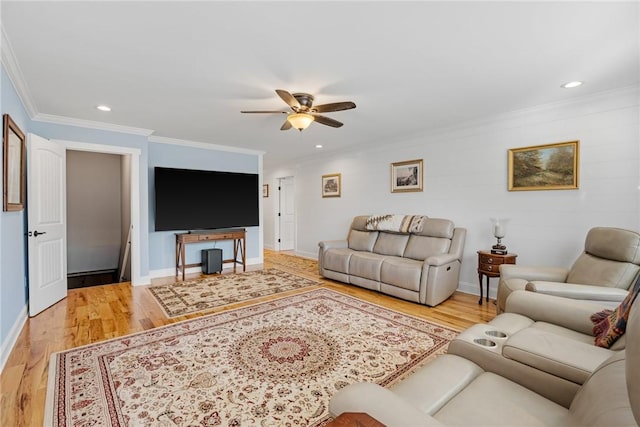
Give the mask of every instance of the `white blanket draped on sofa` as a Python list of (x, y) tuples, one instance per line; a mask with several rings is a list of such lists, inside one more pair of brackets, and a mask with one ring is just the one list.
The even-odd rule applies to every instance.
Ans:
[(408, 233), (418, 233), (422, 231), (424, 220), (428, 217), (421, 215), (403, 215), (388, 214), (384, 215), (372, 215), (367, 218), (366, 223), (367, 230), (378, 231), (386, 231)]

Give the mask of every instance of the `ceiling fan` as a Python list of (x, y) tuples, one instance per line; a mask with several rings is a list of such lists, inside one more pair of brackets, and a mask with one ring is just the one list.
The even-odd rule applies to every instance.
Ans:
[(290, 107), (293, 112), (287, 111), (241, 111), (241, 113), (264, 113), (269, 114), (273, 113), (280, 114), (288, 114), (287, 119), (279, 130), (287, 130), (293, 127), (301, 131), (305, 129), (314, 121), (321, 124), (337, 128), (343, 126), (343, 123), (317, 113), (323, 113), (341, 111), (355, 108), (357, 106), (352, 101), (331, 103), (313, 106), (314, 97), (306, 93), (294, 93), (292, 94), (285, 90), (277, 89), (276, 92), (285, 103)]

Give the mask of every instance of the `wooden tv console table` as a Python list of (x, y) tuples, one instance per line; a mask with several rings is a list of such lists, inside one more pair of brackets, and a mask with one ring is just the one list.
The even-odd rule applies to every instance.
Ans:
[[(237, 229), (209, 230), (188, 232), (186, 233), (176, 233), (176, 278), (181, 268), (182, 274), (182, 280), (185, 280), (185, 267), (194, 267), (202, 265), (202, 263), (186, 264), (185, 251), (185, 246), (190, 243), (201, 243), (209, 241), (228, 240), (233, 240), (233, 259), (224, 259), (222, 263), (230, 262), (234, 262), (234, 274), (236, 271), (236, 263), (242, 264), (244, 272), (246, 269), (246, 254), (245, 250), (246, 244), (246, 231), (243, 227)], [(242, 260), (237, 260), (240, 253)]]

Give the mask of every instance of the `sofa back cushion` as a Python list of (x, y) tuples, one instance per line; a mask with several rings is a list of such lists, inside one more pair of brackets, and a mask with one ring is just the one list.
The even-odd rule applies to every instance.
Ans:
[(409, 234), (399, 234), (387, 232), (381, 232), (377, 240), (373, 249), (373, 252), (378, 254), (402, 257), (405, 251), (409, 238)]
[(593, 256), (619, 262), (636, 264), (640, 266), (640, 234), (629, 230), (609, 227), (595, 227), (590, 229), (585, 240), (585, 252)]
[(360, 251), (365, 251), (372, 252), (378, 236), (379, 232), (375, 231), (363, 231), (351, 229), (349, 233), (348, 240), (348, 247), (353, 250)]
[(363, 216), (355, 216), (353, 220), (350, 228), (354, 230), (363, 231), (368, 231), (367, 228), (366, 223), (369, 216), (361, 215)]
[(439, 254), (448, 253), (451, 244), (451, 240), (446, 238), (431, 237), (416, 235), (411, 235), (408, 242), (403, 257), (418, 260), (424, 260), (430, 256)]
[(423, 223), (422, 231), (414, 233), (415, 235), (422, 236), (435, 237), (449, 239), (449, 240), (453, 238), (454, 230), (455, 226), (453, 222), (449, 220), (445, 219), (437, 218), (426, 218)]
[(629, 289), (633, 283), (635, 278), (640, 271), (640, 267), (634, 264), (630, 263), (616, 261), (600, 258), (587, 253), (582, 253), (573, 265), (566, 279), (567, 283), (574, 283)]

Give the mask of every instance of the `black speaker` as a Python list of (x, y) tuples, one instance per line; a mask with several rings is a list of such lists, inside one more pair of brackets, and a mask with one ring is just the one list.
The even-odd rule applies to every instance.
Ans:
[(201, 250), (202, 258), (202, 270), (203, 274), (222, 273), (222, 249), (216, 248), (212, 249)]

